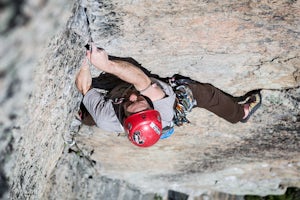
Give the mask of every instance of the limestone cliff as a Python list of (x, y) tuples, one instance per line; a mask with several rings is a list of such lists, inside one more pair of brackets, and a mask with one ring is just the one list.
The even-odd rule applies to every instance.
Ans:
[[(189, 194), (190, 199), (205, 194), (212, 194), (216, 191), (239, 195), (250, 194), (282, 194), (288, 186), (300, 187), (300, 104), (300, 57), (299, 53), (300, 3), (295, 0), (241, 0), (210, 1), (200, 0), (176, 1), (160, 0), (155, 1), (137, 0), (98, 0), (64, 1), (28, 0), (18, 4), (6, 3), (17, 15), (19, 20), (14, 19), (8, 11), (2, 14), (9, 23), (0, 27), (1, 34), (0, 65), (1, 110), (4, 114), (0, 116), (1, 136), (1, 161), (0, 172), (1, 183), (5, 189), (10, 185), (10, 198), (15, 199), (153, 199), (156, 193), (165, 197), (169, 189)], [(154, 73), (167, 77), (177, 72), (202, 82), (208, 82), (237, 97), (252, 89), (262, 89), (263, 105), (248, 123), (231, 124), (202, 109), (194, 109), (188, 116), (191, 123), (176, 129), (176, 133), (168, 139), (159, 141), (154, 147), (143, 149), (131, 145), (123, 134), (118, 135), (102, 131), (95, 127), (77, 126), (73, 120), (82, 97), (76, 90), (74, 83), (75, 76), (85, 52), (84, 46), (90, 38), (112, 55), (133, 57)], [(98, 71), (93, 69), (93, 75), (98, 75)]]

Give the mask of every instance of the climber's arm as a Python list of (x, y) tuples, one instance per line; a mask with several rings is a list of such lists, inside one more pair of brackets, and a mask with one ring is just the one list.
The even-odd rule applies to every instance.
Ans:
[(83, 62), (81, 68), (80, 66), (80, 71), (78, 73), (76, 77), (75, 83), (77, 87), (78, 90), (84, 95), (88, 92), (91, 86), (92, 80), (91, 74), (90, 71), (89, 66), (86, 59)]
[(87, 58), (89, 58), (94, 66), (99, 69), (108, 73), (114, 74), (123, 80), (134, 85), (134, 87), (144, 95), (149, 97), (153, 101), (163, 98), (165, 95), (163, 91), (160, 87), (153, 87), (150, 79), (142, 70), (136, 67), (129, 62), (116, 60), (112, 61), (108, 59), (108, 55), (104, 50), (100, 50), (93, 46), (93, 52), (87, 51)]

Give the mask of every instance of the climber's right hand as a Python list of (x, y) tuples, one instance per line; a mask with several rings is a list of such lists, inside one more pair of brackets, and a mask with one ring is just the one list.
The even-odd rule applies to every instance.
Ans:
[(87, 49), (86, 56), (88, 58), (92, 65), (93, 65), (100, 70), (110, 73), (112, 72), (112, 62), (108, 59), (108, 55), (106, 51), (105, 50), (101, 48), (97, 48), (93, 43), (91, 51)]

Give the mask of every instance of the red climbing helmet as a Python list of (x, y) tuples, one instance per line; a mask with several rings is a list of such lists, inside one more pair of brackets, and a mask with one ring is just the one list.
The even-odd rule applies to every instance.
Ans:
[(162, 133), (162, 126), (161, 117), (158, 111), (154, 110), (147, 110), (145, 111), (139, 112), (132, 115), (125, 119), (124, 124), (124, 128), (128, 135), (129, 140), (134, 144), (140, 147), (148, 147), (153, 145), (159, 140)]

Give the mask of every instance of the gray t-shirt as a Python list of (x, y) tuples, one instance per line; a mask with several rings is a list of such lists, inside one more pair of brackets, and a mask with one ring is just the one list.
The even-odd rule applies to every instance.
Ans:
[[(118, 119), (113, 107), (112, 100), (104, 98), (106, 94), (94, 88), (93, 88), (87, 92), (83, 99), (83, 103), (93, 118), (97, 126), (102, 129), (107, 131), (116, 132), (124, 132), (123, 126)], [(163, 82), (153, 78), (151, 78), (152, 82), (157, 83), (161, 86), (166, 95), (164, 98), (156, 101), (153, 101), (154, 109), (158, 111), (161, 115), (163, 128), (172, 124), (172, 120), (174, 115), (173, 107), (175, 100), (175, 94), (172, 89), (169, 85)]]

